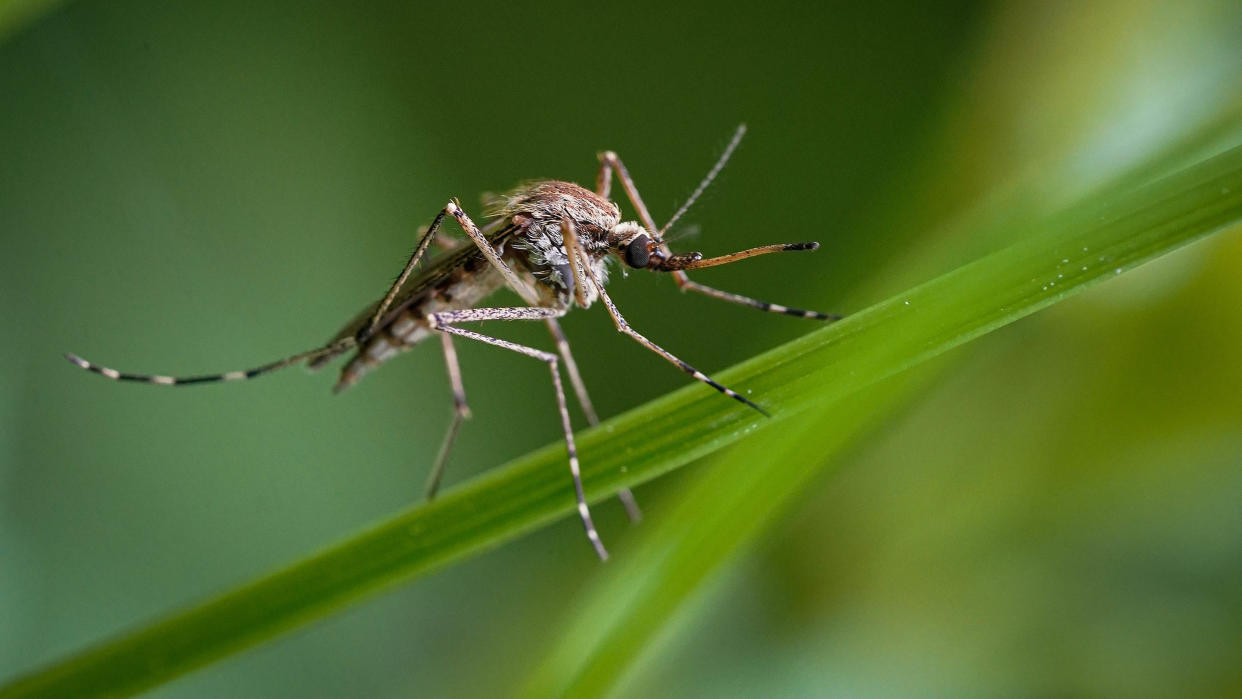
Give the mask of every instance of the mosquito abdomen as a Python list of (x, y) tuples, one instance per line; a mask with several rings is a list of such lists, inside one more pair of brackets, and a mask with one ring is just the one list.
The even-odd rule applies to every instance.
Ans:
[(412, 307), (402, 311), (391, 322), (375, 331), (359, 348), (357, 352), (343, 368), (333, 391), (340, 392), (356, 383), (369, 371), (428, 337), (431, 331), (419, 313)]
[[(338, 393), (353, 385), (371, 370), (428, 337), (431, 331), (426, 318), (432, 313), (470, 308), (503, 286), (503, 278), (487, 264), (481, 253), (464, 259), (460, 266), (446, 270), (442, 278), (424, 293), (408, 304), (362, 341), (357, 352), (344, 367), (333, 390)], [(520, 269), (525, 269), (524, 265), (515, 263)]]

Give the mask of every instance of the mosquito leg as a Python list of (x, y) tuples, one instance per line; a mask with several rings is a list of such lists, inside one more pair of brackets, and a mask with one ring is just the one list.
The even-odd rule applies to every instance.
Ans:
[(696, 379), (708, 385), (723, 394), (754, 409), (765, 416), (770, 416), (764, 409), (738, 393), (720, 384), (634, 330), (623, 317), (588, 265), (582, 263), (584, 256), (572, 221), (562, 220), (562, 234), (571, 263), (576, 269), (580, 268), (597, 290), (615, 324), (617, 330), (631, 337)]
[(367, 338), (379, 325), (384, 315), (408, 278), (432, 242), (436, 239), (440, 225), (447, 212), (443, 210), (437, 214), (432, 223), (422, 235), (419, 242), (404, 268), (378, 306), (370, 321), (359, 334), (359, 338)]
[(836, 314), (827, 314), (816, 311), (804, 310), (767, 302), (706, 286), (689, 279), (684, 270), (697, 269), (722, 265), (761, 255), (777, 252), (811, 250), (818, 249), (818, 243), (808, 242), (770, 245), (761, 246), (709, 259), (695, 259), (686, 255), (678, 256), (668, 259), (662, 268), (654, 268), (655, 271), (671, 271), (682, 291), (694, 291), (711, 297), (768, 312), (772, 312), (812, 319), (828, 321), (840, 320), (843, 316)]
[[(737, 147), (746, 131), (745, 125), (740, 125), (720, 157), (693, 193), (663, 228), (657, 228), (639, 193), (627, 169), (615, 152), (610, 151), (600, 154), (600, 169), (597, 176), (597, 193), (608, 199), (610, 193), (612, 174), (614, 170), (623, 189), (636, 210), (640, 220), (654, 240), (660, 241), (660, 249), (668, 259), (675, 256), (663, 241), (663, 235), (673, 223), (681, 217), (705, 190), (720, 172)], [(832, 321), (839, 320), (841, 316), (787, 307), (720, 290), (692, 281), (684, 271), (676, 270), (671, 273), (679, 289), (693, 291), (726, 301), (766, 311), (813, 319)], [(769, 251), (776, 246), (767, 246), (739, 254), (738, 259)], [(711, 261), (705, 260), (697, 266), (709, 266), (702, 263), (724, 264), (734, 259), (719, 258)]]
[(728, 292), (700, 284), (687, 278), (681, 285), (682, 289), (701, 293), (711, 297), (764, 311), (784, 314), (804, 318), (828, 321), (837, 321), (843, 317), (838, 314), (826, 314), (821, 312), (799, 309), (762, 301), (752, 298)]
[(429, 501), (434, 498), (438, 489), (450, 451), (463, 421), (471, 417), (471, 412), (467, 403), (464, 387), (461, 377), (460, 367), (450, 333), (441, 333), (440, 337), (454, 402), (453, 418), (446, 433), (427, 481), (426, 496)]
[(695, 379), (704, 383), (721, 393), (757, 411), (766, 417), (771, 415), (762, 408), (748, 399), (729, 388), (720, 384), (682, 360), (653, 342), (632, 328), (620, 313), (616, 306), (604, 290), (599, 288), (600, 297), (603, 301), (618, 330), (634, 339), (641, 344), (664, 358)]
[[(661, 241), (661, 249), (668, 258), (673, 254), (662, 241), (663, 235), (673, 223), (681, 217), (707, 188), (723, 168), (736, 149), (747, 129), (743, 123), (736, 130), (729, 144), (689, 198), (663, 228), (658, 228), (638, 192), (633, 180), (624, 164), (615, 152), (609, 151), (599, 154), (600, 169), (597, 175), (597, 194), (607, 199), (610, 194), (612, 172), (615, 171), (624, 191), (635, 208), (640, 221), (647, 229), (653, 240)], [(686, 275), (674, 275), (680, 285)]]
[(491, 264), (499, 270), (509, 286), (515, 290), (528, 304), (537, 305), (537, 295), (531, 287), (520, 279), (512, 269), (501, 259), (487, 239), (485, 233), (476, 226), (455, 201), (451, 201), (441, 210), (423, 235), (403, 270), (376, 309), (365, 329), (358, 333), (358, 338), (366, 338), (377, 328), (402, 287), (432, 242), (442, 238), (438, 232), (445, 215), (451, 215), (485, 255)]
[[(571, 352), (570, 347), (558, 321), (554, 318), (549, 318), (545, 321), (553, 337), (560, 355), (568, 374), (579, 403), (590, 425), (595, 426), (599, 421), (578, 368)], [(631, 521), (636, 522), (641, 521), (642, 513), (630, 488), (624, 488), (617, 493)]]
[(509, 287), (531, 306), (538, 306), (540, 301), (537, 293), (531, 285), (521, 279), (513, 269), (506, 264), (489, 241), (486, 236), (460, 207), (456, 201), (450, 201), (445, 207), (444, 212), (452, 216), (494, 267), (499, 271)]
[(648, 229), (648, 234), (655, 240), (659, 240), (658, 229), (639, 193), (627, 169), (616, 153), (612, 151), (607, 151), (598, 155), (600, 162), (600, 169), (597, 176), (597, 194), (606, 199), (610, 198), (612, 172), (615, 171), (623, 189), (634, 207), (641, 223)]
[[(443, 251), (450, 251), (456, 249), (465, 242), (459, 238), (453, 236), (443, 230), (438, 230), (433, 245)], [(509, 222), (504, 218), (498, 218), (479, 228), (485, 236), (489, 236), (499, 230)], [(420, 233), (425, 233), (427, 229), (425, 227)]]
[(113, 380), (140, 382), (158, 385), (185, 385), (250, 379), (299, 363), (338, 355), (356, 346), (356, 338), (346, 337), (320, 348), (296, 354), (286, 358), (250, 369), (215, 374), (183, 377), (176, 377), (160, 375), (126, 373), (96, 364), (71, 353), (65, 355), (70, 362), (84, 369), (101, 375)]
[(547, 318), (545, 322), (557, 346), (558, 351), (565, 366), (579, 403), (589, 424), (593, 426), (599, 424), (599, 419), (595, 410), (570, 349), (567, 339), (558, 321), (554, 318)]
[(828, 321), (841, 320), (841, 315), (804, 310), (767, 302), (706, 286), (689, 279), (684, 270), (704, 268), (728, 264), (752, 257), (779, 252), (813, 250), (818, 249), (818, 243), (806, 242), (762, 246), (708, 259), (694, 258), (685, 255), (672, 257), (666, 261), (662, 268), (653, 268), (657, 271), (672, 271), (682, 291), (694, 291), (711, 297), (768, 312), (772, 312), (812, 319)]
[(559, 370), (558, 355), (457, 327), (455, 323), (490, 320), (540, 320), (559, 317), (565, 313), (565, 309), (528, 307), (524, 308), (495, 308), (471, 309), (433, 313), (427, 317), (432, 330), (461, 336), (522, 354), (545, 362), (549, 367), (552, 377), (567, 450), (577, 503), (577, 508), (588, 539), (601, 559), (606, 560), (608, 555), (591, 517), (582, 482), (579, 464), (566, 397)]
[[(451, 251), (456, 249), (462, 245), (465, 241), (448, 233), (441, 229), (436, 232), (433, 244), (436, 248), (442, 251)], [(489, 236), (502, 228), (508, 221), (503, 218), (498, 218), (479, 228), (485, 236)], [(425, 227), (420, 231), (420, 235), (425, 234), (429, 228)]]
[(607, 151), (596, 155), (600, 162), (599, 168), (597, 172), (595, 193), (608, 201), (611, 197), (612, 172), (611, 161), (619, 159), (614, 151)]

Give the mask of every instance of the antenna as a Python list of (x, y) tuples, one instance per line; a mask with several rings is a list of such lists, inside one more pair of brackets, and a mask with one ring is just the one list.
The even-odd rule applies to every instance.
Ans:
[(662, 240), (664, 235), (681, 216), (686, 213), (712, 182), (723, 168), (739, 144), (747, 129), (744, 123), (738, 126), (731, 140), (720, 157), (688, 199), (664, 226), (658, 231), (658, 237)]

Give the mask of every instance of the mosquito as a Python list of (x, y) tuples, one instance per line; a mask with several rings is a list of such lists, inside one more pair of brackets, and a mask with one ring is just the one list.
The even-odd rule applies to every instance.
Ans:
[[(439, 212), (422, 236), (399, 276), (380, 300), (370, 305), (323, 346), (247, 370), (187, 377), (124, 373), (68, 353), (68, 360), (84, 369), (114, 380), (173, 386), (251, 379), (299, 363), (316, 370), (339, 356), (353, 352), (334, 386), (334, 393), (350, 387), (372, 369), (435, 334), (439, 338), (453, 397), (452, 417), (427, 480), (427, 499), (434, 498), (453, 444), (464, 420), (471, 417), (453, 339), (465, 338), (522, 354), (547, 364), (551, 375), (579, 514), (588, 539), (602, 561), (609, 557), (593, 522), (584, 491), (567, 401), (560, 370), (562, 363), (589, 424), (599, 421), (558, 320), (574, 307), (589, 308), (597, 299), (605, 306), (617, 330), (720, 393), (767, 416), (765, 409), (711, 378), (631, 328), (605, 290), (610, 264), (617, 260), (626, 268), (670, 273), (679, 288), (760, 310), (825, 321), (839, 320), (840, 316), (785, 307), (709, 287), (691, 280), (686, 272), (776, 252), (816, 250), (818, 242), (766, 245), (706, 259), (700, 252), (674, 254), (665, 242), (665, 234), (698, 199), (727, 163), (746, 131), (742, 124), (712, 168), (666, 225), (657, 228), (626, 167), (614, 151), (602, 152), (594, 191), (569, 182), (549, 180), (526, 183), (503, 197), (486, 212), (487, 223), (480, 229), (454, 198)], [(487, 320), (543, 321), (553, 337), (557, 354), (476, 332), (460, 325)], [(619, 206), (610, 199), (614, 173), (640, 220), (622, 221)], [(481, 302), (504, 287), (515, 292), (525, 305), (514, 307), (478, 307)], [(440, 229), (445, 219), (452, 218), (469, 238), (469, 245), (445, 236)], [(448, 249), (417, 275), (413, 274), (433, 243)], [(617, 493), (634, 521), (642, 516), (629, 489)]]

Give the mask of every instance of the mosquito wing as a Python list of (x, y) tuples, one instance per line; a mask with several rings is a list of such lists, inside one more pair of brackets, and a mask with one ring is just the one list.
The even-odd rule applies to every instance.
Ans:
[[(464, 269), (475, 257), (482, 257), (482, 253), (472, 244), (465, 244), (458, 248), (450, 251), (433, 260), (420, 272), (408, 279), (406, 283), (391, 305), (388, 312), (380, 322), (381, 328), (408, 307), (445, 280), (450, 278), (460, 269)], [(377, 300), (369, 304), (333, 336), (329, 343), (356, 335), (368, 326), (381, 301)], [(508, 239), (520, 228), (516, 225), (506, 225), (488, 237), (494, 246)], [(340, 353), (317, 358), (307, 365), (312, 370), (320, 368), (337, 357)]]

